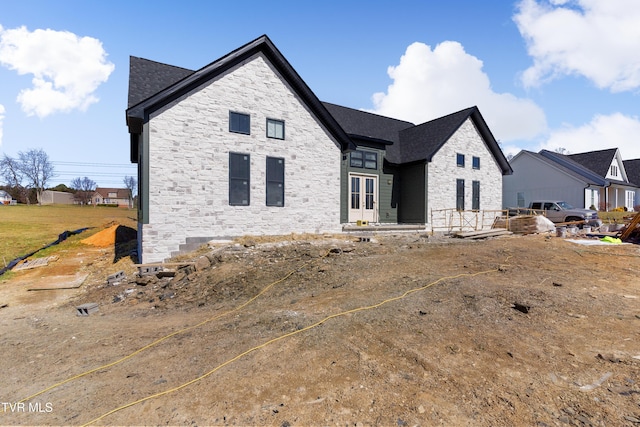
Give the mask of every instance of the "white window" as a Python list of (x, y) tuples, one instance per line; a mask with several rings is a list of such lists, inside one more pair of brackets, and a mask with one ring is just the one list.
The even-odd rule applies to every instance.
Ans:
[(633, 191), (626, 191), (626, 203), (625, 205), (628, 211), (634, 211), (635, 201), (635, 192)]
[(284, 130), (284, 121), (271, 119), (267, 119), (267, 137), (269, 138), (282, 139), (283, 141), (285, 135)]

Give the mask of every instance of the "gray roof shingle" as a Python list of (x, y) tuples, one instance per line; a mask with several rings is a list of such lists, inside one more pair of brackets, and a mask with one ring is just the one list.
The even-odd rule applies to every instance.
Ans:
[(608, 149), (568, 155), (567, 157), (596, 173), (603, 178), (607, 176), (608, 171), (617, 151), (617, 148)]
[(194, 73), (194, 71), (183, 68), (161, 63), (138, 57), (130, 56), (130, 63), (128, 101), (128, 108), (129, 108), (143, 101), (186, 77)]
[(585, 183), (601, 186), (607, 185), (609, 183), (603, 177), (590, 169), (577, 162), (570, 156), (565, 155), (547, 150), (541, 150), (538, 155), (542, 159), (553, 162), (567, 173), (580, 179), (585, 181)]
[(350, 136), (355, 137), (363, 137), (366, 139), (378, 140), (382, 142), (393, 143), (395, 144), (399, 142), (399, 132), (415, 125), (409, 122), (395, 119), (379, 115), (364, 111), (341, 106), (325, 102), (322, 103), (337, 121)]
[(623, 161), (624, 166), (627, 176), (628, 180), (636, 186), (640, 186), (640, 159), (633, 159), (631, 160), (627, 160)]

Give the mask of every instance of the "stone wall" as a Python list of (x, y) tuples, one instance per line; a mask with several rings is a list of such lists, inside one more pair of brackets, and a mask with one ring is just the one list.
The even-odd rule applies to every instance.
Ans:
[[(465, 179), (465, 210), (472, 210), (472, 181), (480, 181), (480, 211), (502, 210), (502, 172), (478, 131), (470, 117), (463, 124), (435, 155), (428, 165), (428, 176), (427, 180), (428, 190), (428, 204), (429, 222), (433, 211), (433, 219), (443, 217), (434, 211), (456, 208), (456, 179)], [(465, 155), (465, 167), (458, 167), (456, 158), (458, 153)], [(475, 170), (472, 166), (472, 160), (474, 156), (480, 158), (480, 168)], [(442, 227), (441, 221), (434, 221), (433, 227)]]
[[(246, 235), (273, 235), (295, 233), (336, 232), (340, 230), (340, 148), (266, 59), (259, 54), (210, 81), (153, 115), (149, 122), (149, 223), (142, 226), (142, 258), (144, 262), (157, 262), (166, 258), (189, 238), (203, 237), (224, 238)], [(250, 206), (229, 206), (229, 152), (250, 155)], [(266, 156), (285, 158), (285, 185), (284, 207), (266, 206)], [(229, 132), (229, 111), (249, 114), (251, 122), (250, 135)], [(266, 118), (285, 121), (285, 140), (266, 138)]]

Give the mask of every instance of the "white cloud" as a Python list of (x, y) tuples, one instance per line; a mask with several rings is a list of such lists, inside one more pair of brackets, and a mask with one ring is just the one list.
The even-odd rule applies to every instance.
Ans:
[(637, 135), (640, 135), (640, 120), (636, 117), (630, 117), (620, 113), (615, 113), (610, 115), (597, 115), (588, 123), (579, 127), (566, 127), (552, 131), (546, 142), (541, 145), (539, 149), (555, 150), (560, 147), (564, 148), (572, 154), (618, 147), (623, 160), (640, 158), (640, 145), (637, 140)]
[(68, 112), (76, 109), (83, 110), (99, 100), (94, 94), (98, 86), (106, 81), (114, 69), (114, 65), (106, 60), (107, 55), (98, 39), (87, 37), (80, 37), (70, 32), (38, 29), (32, 32), (23, 27), (5, 30), (0, 25), (0, 64), (11, 70), (15, 70), (19, 75), (32, 74), (33, 87), (21, 90), (17, 99), (25, 113), (42, 117), (58, 112)]
[(2, 145), (3, 137), (3, 126), (4, 120), (5, 108), (1, 103), (0, 105), (0, 146)]
[(543, 110), (530, 100), (518, 98), (510, 93), (497, 93), (492, 90), (488, 76), (482, 71), (483, 63), (474, 56), (467, 54), (460, 43), (446, 40), (432, 50), (430, 46), (417, 42), (410, 45), (400, 60), (399, 65), (388, 67), (388, 73), (393, 82), (388, 88), (386, 93), (375, 93), (373, 99), (376, 113), (409, 121), (417, 124), (443, 116), (472, 106), (477, 105), (497, 140), (507, 140), (530, 139), (546, 130), (546, 120)]
[(564, 75), (581, 75), (592, 81), (599, 88), (619, 92), (637, 89), (640, 85), (640, 10), (637, 0), (522, 0), (518, 5), (514, 20), (527, 43), (528, 53), (533, 59), (533, 65), (523, 73), (522, 79), (525, 86), (531, 88)]

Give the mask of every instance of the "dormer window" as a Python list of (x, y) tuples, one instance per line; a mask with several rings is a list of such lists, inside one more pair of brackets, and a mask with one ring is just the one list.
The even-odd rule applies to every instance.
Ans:
[(611, 165), (610, 170), (610, 174), (613, 176), (618, 176), (618, 167), (614, 165)]

